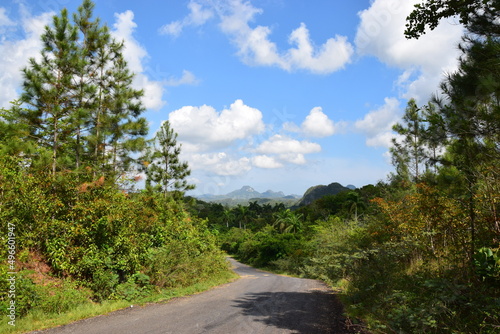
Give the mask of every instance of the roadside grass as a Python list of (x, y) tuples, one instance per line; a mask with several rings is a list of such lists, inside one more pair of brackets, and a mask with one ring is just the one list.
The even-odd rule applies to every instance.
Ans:
[[(162, 303), (174, 298), (183, 297), (203, 292), (213, 288), (233, 281), (239, 277), (234, 272), (229, 270), (209, 279), (186, 287), (170, 289), (165, 289), (154, 292), (144, 297), (128, 301), (124, 300), (107, 300), (100, 303), (95, 303), (88, 300), (69, 309), (63, 312), (45, 312), (42, 310), (32, 309), (26, 316), (15, 319), (15, 327), (8, 324), (9, 319), (5, 315), (0, 325), (0, 333), (25, 333), (39, 330), (43, 330), (67, 324), (80, 320), (110, 313), (122, 309), (132, 306), (143, 306), (150, 303)], [(72, 298), (72, 294), (64, 294), (68, 298)]]

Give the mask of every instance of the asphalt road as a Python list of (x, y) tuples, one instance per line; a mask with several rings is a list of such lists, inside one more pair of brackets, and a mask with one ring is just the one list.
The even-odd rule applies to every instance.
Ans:
[(199, 294), (175, 299), (162, 303), (124, 309), (105, 315), (83, 320), (49, 330), (32, 332), (32, 333), (55, 334), (70, 333), (77, 334), (96, 334), (100, 333), (113, 334), (135, 333), (154, 334), (160, 333), (183, 334), (212, 333), (216, 334), (299, 333), (303, 334), (326, 333), (346, 334), (351, 332), (345, 329), (345, 320), (342, 316), (342, 307), (334, 294), (320, 281), (281, 276), (258, 270), (229, 258), (234, 267), (233, 270), (242, 277), (238, 280)]

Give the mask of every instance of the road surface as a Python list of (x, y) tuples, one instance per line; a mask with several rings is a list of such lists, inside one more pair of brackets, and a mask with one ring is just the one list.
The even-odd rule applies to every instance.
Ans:
[(113, 334), (135, 333), (148, 334), (187, 334), (208, 333), (219, 334), (298, 333), (302, 334), (329, 333), (343, 334), (351, 332), (344, 328), (345, 320), (342, 316), (342, 307), (334, 294), (320, 281), (281, 276), (258, 270), (240, 263), (230, 258), (233, 270), (242, 277), (235, 281), (196, 295), (173, 299), (168, 302), (124, 309), (105, 315), (79, 321), (74, 323), (43, 331), (31, 332), (43, 334), (96, 334), (100, 333)]

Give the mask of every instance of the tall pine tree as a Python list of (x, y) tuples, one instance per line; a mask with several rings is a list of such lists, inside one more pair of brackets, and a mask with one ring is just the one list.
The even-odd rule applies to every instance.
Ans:
[(68, 167), (68, 161), (63, 161), (69, 158), (66, 144), (74, 131), (71, 115), (74, 110), (74, 71), (78, 59), (77, 44), (78, 35), (75, 27), (70, 23), (67, 10), (63, 9), (60, 15), (53, 18), (53, 27), (46, 26), (42, 39), (44, 45), (40, 62), (31, 57), (29, 68), (23, 69), (24, 79), (23, 87), (24, 91), (20, 99), (29, 106), (23, 114), (30, 127), (30, 137), (35, 139), (41, 146), (51, 150), (51, 174), (55, 174), (58, 166)]
[(144, 150), (147, 131), (147, 121), (139, 115), (145, 110), (141, 102), (143, 92), (132, 87), (133, 75), (129, 70), (123, 55), (124, 43), (113, 40), (107, 26), (101, 24), (99, 19), (92, 19), (94, 4), (91, 0), (85, 0), (73, 16), (73, 25), (69, 19), (67, 9), (62, 10), (60, 15), (54, 17), (52, 26), (48, 26), (42, 36), (44, 43), (41, 61), (30, 59), (30, 65), (23, 70), (25, 79), (22, 101), (28, 105), (28, 111), (19, 114), (31, 130), (30, 138), (36, 138), (40, 145), (51, 151), (51, 171), (54, 175), (59, 168), (77, 170), (83, 166), (92, 166), (95, 175), (112, 173), (114, 177), (128, 171), (133, 161), (132, 153)]

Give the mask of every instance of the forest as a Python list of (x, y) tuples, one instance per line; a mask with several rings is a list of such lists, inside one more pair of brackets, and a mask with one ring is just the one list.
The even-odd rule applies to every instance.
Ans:
[[(201, 201), (184, 195), (194, 186), (188, 183), (189, 165), (178, 158), (181, 151), (175, 131), (166, 120), (152, 139), (147, 140), (148, 128), (141, 99), (143, 92), (132, 88), (133, 77), (122, 54), (124, 45), (112, 38), (106, 25), (93, 16), (94, 2), (85, 0), (75, 14), (62, 10), (42, 34), (44, 47), (38, 60), (32, 59), (22, 71), (24, 80), (21, 97), (0, 111), (0, 212), (2, 245), (0, 249), (0, 306), (8, 320), (0, 325), (1, 332), (22, 330), (21, 323), (45, 326), (53, 319), (80, 309), (115, 303), (116, 307), (166, 298), (175, 290), (204, 283), (215, 285), (232, 279), (225, 255), (266, 270), (325, 281), (337, 292), (354, 327), (374, 333), (498, 333), (500, 326), (500, 49), (499, 5), (497, 1), (430, 0), (416, 6), (407, 19), (406, 38), (418, 38), (444, 18), (455, 17), (465, 26), (458, 71), (445, 75), (438, 94), (422, 106), (410, 98), (401, 121), (393, 127), (395, 135), (390, 153), (395, 170), (382, 182), (321, 197), (306, 205), (290, 207), (280, 204), (260, 204), (256, 201), (231, 207)], [(139, 175), (145, 175), (144, 187), (138, 188)]]

